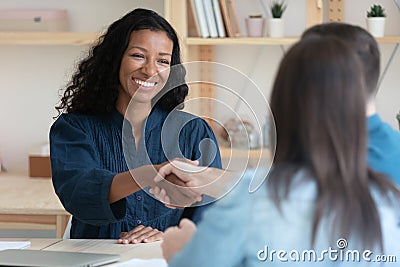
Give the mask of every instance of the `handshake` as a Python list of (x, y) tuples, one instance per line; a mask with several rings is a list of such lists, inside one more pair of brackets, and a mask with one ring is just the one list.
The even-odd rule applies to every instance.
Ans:
[[(182, 208), (194, 205), (203, 205), (222, 196), (233, 187), (237, 180), (235, 179), (238, 175), (234, 172), (210, 167), (198, 166), (198, 161), (191, 161), (183, 159), (175, 159), (171, 161), (160, 165), (152, 165), (156, 173), (151, 179), (139, 179), (142, 181), (135, 180), (142, 188), (146, 187), (150, 187), (149, 192), (156, 198), (165, 204), (168, 208)], [(211, 200), (203, 201), (203, 195), (209, 195)]]

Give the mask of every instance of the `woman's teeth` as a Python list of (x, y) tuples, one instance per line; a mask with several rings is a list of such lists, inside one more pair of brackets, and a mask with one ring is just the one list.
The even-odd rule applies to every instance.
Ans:
[(155, 82), (151, 82), (143, 81), (138, 79), (134, 79), (135, 82), (141, 86), (146, 87), (151, 87), (155, 86), (156, 83)]

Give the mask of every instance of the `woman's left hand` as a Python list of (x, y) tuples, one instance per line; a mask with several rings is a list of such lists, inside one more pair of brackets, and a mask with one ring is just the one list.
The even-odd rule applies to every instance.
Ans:
[(134, 243), (132, 244), (143, 243), (147, 243), (156, 241), (161, 240), (163, 239), (164, 233), (158, 230), (148, 226), (146, 227), (142, 225), (139, 225), (132, 230), (128, 232), (121, 232), (120, 237), (121, 238), (117, 240), (117, 243), (122, 244), (127, 244)]

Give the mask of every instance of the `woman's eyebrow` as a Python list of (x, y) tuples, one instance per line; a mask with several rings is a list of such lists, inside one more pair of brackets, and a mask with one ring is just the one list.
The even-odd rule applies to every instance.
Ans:
[[(148, 51), (146, 48), (134, 45), (130, 47), (129, 50), (135, 48), (143, 51), (146, 52)], [(172, 56), (172, 54), (170, 53), (164, 52), (160, 52), (159, 55), (164, 56)]]

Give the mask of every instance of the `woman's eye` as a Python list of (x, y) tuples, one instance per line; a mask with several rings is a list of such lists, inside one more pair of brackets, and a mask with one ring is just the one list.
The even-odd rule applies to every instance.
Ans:
[(170, 65), (169, 61), (164, 59), (158, 61), (162, 64), (169, 65)]
[(140, 54), (132, 54), (131, 56), (135, 58), (139, 58), (140, 59), (144, 58), (144, 56)]

